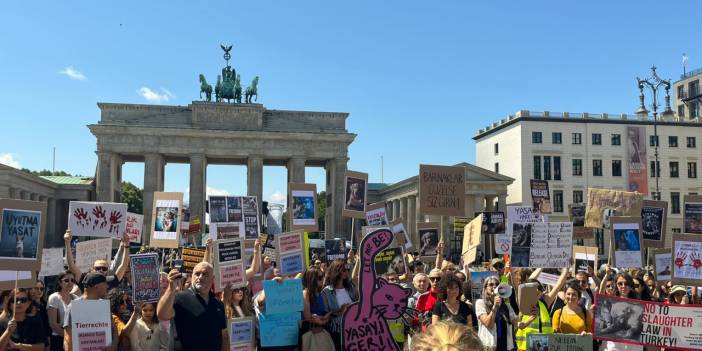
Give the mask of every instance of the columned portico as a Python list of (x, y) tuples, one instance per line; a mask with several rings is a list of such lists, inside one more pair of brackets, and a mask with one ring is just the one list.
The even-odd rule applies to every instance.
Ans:
[(247, 195), (252, 196), (256, 196), (259, 202), (259, 204), (262, 199), (263, 189), (263, 158), (258, 155), (253, 155), (248, 157), (247, 164)]
[[(165, 161), (163, 156), (159, 154), (145, 154), (144, 171), (143, 209), (144, 218), (143, 229), (143, 233), (150, 233), (149, 229), (151, 224), (153, 199), (154, 192), (161, 192), (164, 188), (164, 175)], [(144, 241), (148, 244), (150, 237), (147, 235), (143, 236)]]
[(343, 158), (337, 158), (327, 161), (326, 169), (327, 175), (327, 209), (325, 223), (326, 223), (325, 234), (327, 239), (336, 238), (345, 238), (350, 239), (350, 221), (340, 215), (342, 207), (343, 209), (345, 192), (344, 185), (344, 173), (347, 169), (347, 163), (348, 159), (345, 157)]
[(203, 222), (205, 215), (206, 187), (206, 182), (207, 160), (204, 154), (196, 154), (190, 156), (190, 174), (189, 203), (190, 217), (197, 217)]
[(287, 163), (288, 179), (288, 183), (305, 183), (305, 161), (304, 157), (294, 157), (289, 159)]

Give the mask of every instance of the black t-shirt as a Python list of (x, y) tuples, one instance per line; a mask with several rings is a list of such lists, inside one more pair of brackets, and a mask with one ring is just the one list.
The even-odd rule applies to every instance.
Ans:
[[(16, 343), (29, 344), (46, 343), (46, 336), (43, 328), (41, 319), (36, 316), (26, 316), (25, 320), (17, 322), (17, 327), (11, 336), (11, 340)], [(0, 335), (6, 331), (10, 318), (2, 318), (0, 321)]]
[(455, 315), (450, 312), (447, 307), (445, 303), (438, 301), (434, 306), (432, 311), (433, 315), (437, 316), (443, 321), (451, 321), (460, 324), (466, 325), (469, 317), (471, 320), (474, 324), (475, 313), (468, 304), (467, 304), (459, 300), (459, 306), (458, 313)]
[(222, 302), (218, 300), (212, 292), (209, 292), (209, 300), (207, 304), (202, 297), (191, 289), (176, 293), (174, 300), (174, 309), (175, 315), (174, 320), (179, 340), (182, 345), (184, 350), (221, 350), (222, 336), (221, 331), (227, 328), (226, 319)]

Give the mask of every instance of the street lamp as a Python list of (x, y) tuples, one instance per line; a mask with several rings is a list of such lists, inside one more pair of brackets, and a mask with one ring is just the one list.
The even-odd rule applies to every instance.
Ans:
[(657, 93), (659, 87), (663, 86), (666, 92), (665, 99), (665, 109), (663, 113), (664, 116), (669, 116), (674, 114), (670, 106), (670, 97), (669, 92), (671, 85), (670, 80), (665, 80), (659, 77), (657, 74), (655, 65), (651, 67), (652, 74), (651, 77), (644, 79), (636, 78), (640, 92), (639, 98), (640, 102), (640, 106), (636, 114), (642, 116), (647, 116), (648, 114), (644, 102), (644, 87), (648, 87), (652, 93), (653, 101), (652, 107), (653, 113), (654, 136), (655, 142), (654, 148), (655, 164), (655, 168), (654, 170), (656, 182), (656, 191), (653, 197), (656, 200), (660, 200), (659, 180), (660, 166), (659, 168), (658, 152), (659, 140), (657, 132), (658, 106)]

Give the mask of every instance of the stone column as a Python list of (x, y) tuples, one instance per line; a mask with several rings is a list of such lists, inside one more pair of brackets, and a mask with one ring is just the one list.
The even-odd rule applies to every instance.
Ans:
[(416, 230), (417, 213), (416, 202), (416, 196), (411, 194), (408, 198), (407, 203), (408, 217), (406, 221), (406, 229), (415, 247), (418, 247), (419, 240), (416, 236), (417, 231)]
[(247, 194), (250, 196), (256, 196), (260, 210), (262, 203), (262, 196), (263, 188), (262, 190), (263, 182), (263, 158), (257, 155), (253, 155), (248, 157), (247, 164)]
[(19, 197), (23, 200), (30, 200), (30, 192), (25, 190), (21, 190), (20, 193), (22, 195)]
[(464, 216), (470, 218), (474, 217), (475, 209), (475, 203), (473, 197), (473, 195), (465, 195), (465, 209)]
[(385, 203), (386, 210), (386, 214), (388, 221), (394, 220), (394, 218), (392, 218), (393, 212), (393, 201), (391, 200)]
[(288, 160), (287, 165), (288, 183), (305, 183), (305, 159), (301, 157), (294, 157)]
[(62, 239), (63, 233), (57, 233), (56, 224), (56, 199), (53, 197), (49, 197), (47, 200), (47, 222), (45, 242), (45, 246), (54, 247), (59, 247), (62, 243)]
[(408, 197), (404, 197), (399, 200), (400, 206), (400, 217), (405, 225), (405, 227), (407, 227), (409, 222), (408, 221)]
[(106, 202), (113, 202), (113, 184), (110, 176), (113, 174), (112, 167), (112, 152), (98, 151), (97, 153), (98, 157), (97, 166), (97, 174), (96, 185), (97, 201)]
[(399, 217), (400, 219), (400, 201), (397, 199), (396, 199), (392, 201), (393, 203), (393, 214), (392, 219), (393, 221), (398, 219)]
[(4, 198), (11, 199), (12, 197), (12, 191), (10, 187), (6, 186), (0, 186), (0, 198)]
[(9, 194), (8, 198), (13, 199), (17, 199), (21, 198), (20, 190), (17, 188), (9, 188)]
[(506, 215), (506, 206), (507, 208), (506, 199), (506, 195), (498, 195), (498, 206), (497, 210), (505, 213)]
[(419, 195), (415, 196), (415, 200), (416, 216), (416, 221), (414, 222), (425, 222), (425, 215), (424, 215), (419, 212), (420, 206), (419, 202), (420, 200)]
[(189, 209), (191, 218), (197, 216), (203, 223), (205, 218), (206, 183), (207, 160), (204, 154), (190, 155), (190, 177), (189, 200)]
[(347, 164), (348, 158), (343, 157), (327, 160), (325, 168), (327, 173), (327, 206), (325, 222), (325, 236), (328, 240), (336, 237), (351, 240), (350, 229), (350, 222), (341, 216), (341, 212), (343, 205), (345, 192), (344, 185), (344, 173), (347, 169)]
[[(474, 212), (481, 212), (485, 211), (484, 206), (485, 197), (481, 195), (475, 195), (474, 198)], [(471, 214), (472, 217), (475, 214)]]
[(142, 241), (148, 246), (150, 239), (152, 215), (152, 209), (154, 198), (154, 192), (161, 192), (164, 188), (164, 173), (165, 161), (162, 155), (158, 154), (145, 154), (144, 173), (143, 206), (144, 221), (142, 235)]
[(112, 154), (110, 161), (110, 185), (112, 197), (111, 201), (116, 202), (121, 201), (121, 193), (122, 171), (122, 167), (124, 163), (122, 157), (117, 154)]
[(31, 193), (30, 196), (30, 200), (35, 201), (39, 201), (39, 194), (33, 193)]

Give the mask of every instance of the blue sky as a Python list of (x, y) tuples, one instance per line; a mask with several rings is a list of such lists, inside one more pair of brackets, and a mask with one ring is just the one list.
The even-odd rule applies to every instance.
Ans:
[[(699, 2), (677, 1), (673, 9), (664, 2), (644, 1), (518, 1), (510, 2), (478, 1), (261, 1), (237, 2), (144, 1), (95, 2), (19, 1), (0, 4), (0, 131), (0, 162), (36, 169), (51, 169), (52, 147), (57, 147), (57, 169), (93, 176), (96, 162), (95, 139), (85, 126), (100, 119), (96, 102), (187, 104), (199, 98), (198, 73), (204, 73), (211, 82), (223, 65), (220, 42), (234, 45), (232, 62), (246, 83), (259, 74), (259, 102), (272, 109), (350, 112), (347, 129), (359, 135), (349, 149), (349, 169), (370, 173), (370, 182), (381, 181), (380, 156), (384, 158), (384, 182), (395, 182), (416, 174), (420, 163), (449, 164), (475, 160), (472, 136), (477, 129), (520, 109), (601, 113), (634, 112), (638, 104), (635, 76), (647, 76), (650, 65), (656, 63), (662, 76), (677, 80), (682, 70), (681, 59), (683, 51), (689, 55), (688, 69), (702, 67), (702, 49), (693, 43), (699, 28), (688, 14), (700, 9)], [(208, 185), (213, 193), (239, 194), (246, 192), (245, 167), (209, 166)], [(264, 198), (270, 199), (286, 192), (286, 170), (280, 166), (264, 168)], [(167, 165), (166, 191), (187, 191), (188, 165)], [(123, 178), (140, 186), (144, 183), (142, 164), (126, 164)], [(324, 189), (324, 171), (307, 167), (307, 180)]]

